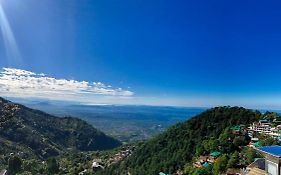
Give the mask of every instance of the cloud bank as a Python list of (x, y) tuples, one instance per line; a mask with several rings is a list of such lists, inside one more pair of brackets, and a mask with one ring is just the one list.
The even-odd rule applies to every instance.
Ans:
[(67, 100), (83, 102), (88, 102), (95, 101), (95, 97), (101, 98), (101, 97), (128, 98), (134, 95), (133, 91), (125, 90), (121, 88), (114, 88), (110, 85), (106, 85), (100, 82), (93, 82), (81, 81), (62, 79), (58, 79), (48, 76), (44, 74), (39, 74), (32, 72), (24, 70), (12, 68), (3, 68), (0, 72), (0, 92), (1, 96), (11, 97), (15, 97), (44, 98), (54, 100)]

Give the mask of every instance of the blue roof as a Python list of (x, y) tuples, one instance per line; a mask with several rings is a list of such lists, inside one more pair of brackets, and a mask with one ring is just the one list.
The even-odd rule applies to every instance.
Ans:
[(209, 163), (207, 162), (205, 162), (202, 166), (206, 168), (209, 167)]
[(162, 172), (160, 172), (159, 175), (168, 175), (170, 174), (166, 174)]
[(281, 146), (274, 145), (276, 146), (266, 146), (257, 148), (257, 150), (259, 150), (266, 153), (270, 154), (274, 156), (281, 157)]

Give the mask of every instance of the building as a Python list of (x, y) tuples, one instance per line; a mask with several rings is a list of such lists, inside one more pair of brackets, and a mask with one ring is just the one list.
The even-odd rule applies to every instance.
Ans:
[(207, 160), (207, 161), (211, 163), (214, 163), (215, 161), (221, 154), (220, 152), (214, 152), (210, 153), (210, 154)]
[(105, 168), (101, 165), (100, 164), (99, 162), (93, 161), (91, 168), (92, 168), (93, 172), (95, 172), (103, 169)]
[(259, 133), (263, 133), (267, 134), (271, 133), (271, 127), (272, 129), (271, 124), (271, 123), (266, 120), (261, 120), (258, 122), (253, 123), (252, 128), (252, 130)]
[(270, 175), (281, 175), (281, 146), (266, 146), (257, 148), (256, 149), (265, 159), (265, 171)]
[(250, 175), (265, 175), (269, 174), (265, 171), (265, 159), (261, 158), (256, 158), (255, 161), (248, 166), (247, 167), (245, 171), (245, 174)]
[(255, 136), (255, 131), (251, 128), (253, 127), (249, 127), (247, 131), (247, 133), (250, 138), (254, 138)]
[(162, 172), (161, 173), (160, 171), (159, 175), (170, 175)]
[(250, 147), (260, 147), (261, 146), (261, 142), (260, 142), (259, 138), (253, 138), (255, 137), (251, 138)]
[(204, 162), (202, 165), (202, 167), (206, 168), (209, 167), (209, 163), (208, 162)]
[(281, 136), (280, 132), (281, 130), (281, 126), (279, 125), (276, 127), (272, 127), (272, 123), (267, 120), (259, 120), (259, 122), (255, 122), (249, 127), (247, 131), (248, 135), (250, 138), (254, 138), (258, 132), (260, 134), (265, 134), (270, 135), (276, 139), (277, 138), (280, 136)]
[(230, 128), (232, 132), (232, 134), (236, 135), (240, 135), (241, 133), (241, 129), (240, 125), (236, 125)]
[(276, 126), (276, 128), (272, 128), (271, 131), (270, 135), (275, 138), (278, 138), (280, 135), (280, 128), (279, 130)]

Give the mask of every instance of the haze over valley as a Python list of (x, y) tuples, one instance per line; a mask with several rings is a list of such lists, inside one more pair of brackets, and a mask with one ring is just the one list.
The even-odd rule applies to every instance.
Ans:
[(0, 0), (0, 175), (281, 175), (281, 22), (281, 1), (247, 0), (228, 1), (224, 0), (209, 1), (183, 0), (124, 0), (120, 1), (104, 0)]
[(170, 126), (179, 122), (184, 121), (206, 109), (202, 108), (175, 107), (161, 106), (153, 106), (131, 105), (79, 105), (59, 103), (45, 102), (38, 102), (34, 101), (32, 102), (23, 102), (26, 106), (44, 111), (54, 115), (63, 117), (66, 116), (72, 116), (80, 118), (86, 121), (91, 124), (95, 127), (109, 135), (113, 136), (123, 142), (131, 142), (145, 140), (151, 137), (164, 131)]

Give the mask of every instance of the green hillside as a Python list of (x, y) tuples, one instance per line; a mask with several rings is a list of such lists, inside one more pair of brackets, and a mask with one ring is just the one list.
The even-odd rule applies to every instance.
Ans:
[(31, 157), (43, 159), (47, 158), (51, 156), (55, 156), (67, 150), (90, 151), (111, 149), (120, 146), (120, 142), (95, 129), (84, 121), (76, 118), (66, 117), (62, 118), (56, 117), (40, 111), (31, 109), (21, 105), (12, 103), (0, 97), (0, 155), (6, 155), (11, 153), (24, 154), (20, 157), (26, 157), (31, 158)]
[[(217, 140), (221, 134), (225, 129), (238, 124), (244, 124), (246, 125), (258, 120), (261, 116), (260, 112), (255, 112), (250, 110), (238, 107), (217, 107), (206, 111), (196, 116), (185, 122), (176, 125), (170, 128), (165, 132), (139, 146), (137, 150), (127, 159), (121, 163), (113, 166), (101, 173), (106, 174), (125, 174), (129, 172), (133, 175), (138, 175), (142, 174), (151, 175), (156, 175), (161, 171), (171, 173), (173, 173), (180, 169), (183, 169), (185, 165), (189, 164), (196, 153), (196, 150), (202, 146), (202, 141), (210, 139)], [(229, 150), (219, 150), (226, 153)], [(227, 148), (227, 145), (221, 148)]]

